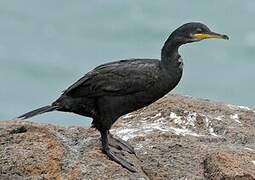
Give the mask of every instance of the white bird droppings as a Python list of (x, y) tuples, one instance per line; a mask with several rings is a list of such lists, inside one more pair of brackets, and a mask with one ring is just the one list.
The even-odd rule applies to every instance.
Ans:
[(206, 127), (209, 127), (209, 120), (207, 116), (206, 115), (204, 120)]
[(170, 114), (170, 118), (173, 119), (174, 119), (174, 123), (179, 124), (183, 123), (182, 122), (182, 118), (181, 120), (182, 117), (175, 114), (176, 113), (171, 112)]
[(246, 111), (252, 111), (252, 109), (246, 106), (239, 106), (230, 104), (226, 105), (231, 109), (236, 110), (240, 109)]
[(161, 131), (164, 132), (172, 132), (176, 134), (177, 135), (184, 135), (182, 136), (189, 135), (198, 137), (203, 135), (200, 135), (191, 131), (191, 130), (184, 128), (178, 128), (166, 126), (164, 123), (165, 119), (164, 118), (160, 118), (152, 123), (143, 123), (137, 126), (141, 128), (134, 127), (136, 128), (119, 128), (111, 130), (112, 131), (118, 136), (124, 140), (126, 141), (133, 138), (137, 136), (142, 136), (155, 130)]
[(247, 147), (243, 148), (250, 151), (255, 151), (255, 150)]
[(221, 116), (214, 117), (215, 120), (222, 121), (224, 117), (224, 115), (219, 115)]
[(130, 128), (124, 128), (126, 129), (122, 128), (117, 128), (119, 129), (114, 130), (116, 135), (120, 137), (124, 140), (126, 141), (135, 137), (136, 135), (136, 131), (137, 133), (138, 129)]
[(134, 115), (132, 114), (125, 114), (127, 115), (123, 116), (123, 119), (126, 119), (134, 117)]
[[(148, 118), (143, 118), (143, 120), (139, 122), (136, 126), (131, 126), (131, 124), (127, 127), (123, 128), (119, 128), (111, 130), (112, 132), (124, 140), (128, 140), (133, 138), (137, 136), (146, 136), (146, 134), (151, 133), (154, 131), (169, 132), (171, 132), (177, 135), (187, 136), (185, 135), (187, 135), (199, 137), (204, 136), (210, 135), (216, 137), (220, 136), (216, 134), (211, 121), (213, 120), (217, 120), (222, 121), (222, 118), (224, 118), (224, 115), (218, 116), (214, 118), (206, 115), (200, 114), (201, 117), (203, 117), (204, 124), (208, 134), (203, 134), (197, 133), (193, 131), (196, 127), (196, 123), (198, 115), (198, 113), (197, 112), (193, 112), (185, 111), (183, 116), (180, 116), (173, 112), (170, 113), (169, 118), (173, 121), (167, 121), (170, 119), (162, 117), (162, 113), (158, 113), (151, 117), (150, 118), (152, 122), (145, 120)], [(238, 114), (233, 114), (235, 115), (230, 115), (230, 118), (234, 120), (239, 123), (240, 123)], [(123, 117), (124, 119), (133, 117), (135, 115), (128, 114)], [(175, 124), (170, 124), (173, 123)]]
[(241, 124), (241, 122), (239, 120), (239, 115), (237, 114), (233, 114), (235, 115), (230, 115), (230, 118), (237, 122), (237, 123)]
[(187, 117), (187, 121), (186, 125), (190, 125), (194, 127), (195, 126), (195, 122), (197, 117), (197, 113), (195, 112), (191, 112), (193, 113), (189, 112)]
[(154, 116), (150, 118), (154, 118), (152, 119), (160, 117), (163, 115), (160, 113), (159, 113)]
[(209, 129), (209, 134), (216, 137), (219, 136), (213, 131), (215, 130), (211, 127), (209, 127), (208, 131)]
[(176, 135), (183, 135), (183, 136), (187, 135), (196, 136), (196, 137), (203, 136), (201, 135), (200, 135), (191, 131), (187, 129), (183, 129), (170, 127), (169, 129), (173, 131)]
[(238, 106), (239, 108), (244, 110), (248, 111), (252, 110), (248, 107), (244, 106)]
[(255, 160), (254, 160), (252, 161), (251, 161), (255, 166)]

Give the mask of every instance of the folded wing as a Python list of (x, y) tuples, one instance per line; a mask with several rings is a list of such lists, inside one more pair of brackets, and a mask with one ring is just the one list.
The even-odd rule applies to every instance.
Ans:
[(63, 94), (68, 96), (75, 97), (88, 97), (111, 96), (118, 96), (130, 94), (139, 92), (144, 91), (154, 85), (158, 80), (160, 64), (158, 60), (139, 60), (136, 59), (132, 60), (123, 60), (116, 62), (106, 64), (99, 66), (84, 76), (75, 83), (65, 90)]

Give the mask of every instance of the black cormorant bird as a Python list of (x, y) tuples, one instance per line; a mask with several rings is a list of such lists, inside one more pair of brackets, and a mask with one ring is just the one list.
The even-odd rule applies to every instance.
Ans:
[(92, 124), (101, 134), (101, 139), (103, 152), (112, 160), (133, 172), (136, 171), (132, 163), (129, 163), (119, 152), (123, 150), (134, 154), (133, 148), (126, 142), (122, 140), (114, 138), (109, 132), (110, 128), (119, 117), (143, 107), (147, 106), (162, 97), (173, 89), (181, 79), (183, 70), (183, 61), (177, 49), (184, 44), (211, 38), (228, 39), (228, 36), (212, 32), (207, 26), (201, 23), (193, 22), (183, 25), (175, 30), (167, 39), (161, 51), (161, 61), (157, 59), (132, 59), (122, 60), (101, 65), (89, 72), (76, 82), (64, 91), (62, 95), (54, 102), (50, 105), (32, 111), (18, 117), (20, 119), (26, 119), (39, 114), (56, 110), (59, 111), (69, 112), (93, 118)]

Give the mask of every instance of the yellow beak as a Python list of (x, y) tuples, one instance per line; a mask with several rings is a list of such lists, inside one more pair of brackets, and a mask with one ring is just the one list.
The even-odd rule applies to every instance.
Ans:
[(226, 35), (220, 34), (212, 32), (208, 33), (199, 33), (193, 34), (193, 38), (195, 38), (199, 40), (207, 39), (211, 38), (222, 39), (228, 40), (230, 38)]

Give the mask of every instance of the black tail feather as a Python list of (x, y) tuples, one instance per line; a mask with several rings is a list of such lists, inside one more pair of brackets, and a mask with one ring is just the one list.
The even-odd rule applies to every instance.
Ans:
[(22, 120), (30, 118), (37, 115), (52, 111), (56, 110), (60, 107), (56, 106), (53, 106), (50, 105), (46, 106), (45, 106), (29, 112), (22, 115), (16, 118), (17, 119)]

